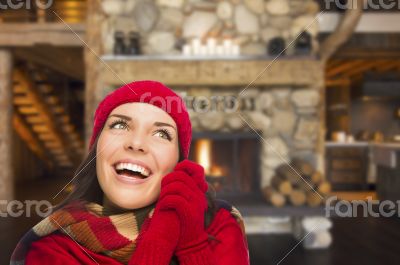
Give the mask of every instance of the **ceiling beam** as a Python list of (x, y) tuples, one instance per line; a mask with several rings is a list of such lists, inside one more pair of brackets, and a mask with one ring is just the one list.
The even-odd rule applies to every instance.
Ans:
[(350, 79), (342, 78), (340, 79), (330, 79), (326, 80), (325, 85), (327, 87), (349, 87), (351, 85), (351, 81)]
[(382, 66), (375, 70), (378, 72), (381, 73), (393, 70), (400, 71), (399, 66), (400, 68), (400, 61), (398, 60), (394, 60)]
[(33, 46), (39, 44), (46, 44), (56, 46), (84, 47), (84, 43), (74, 34), (77, 34), (81, 39), (85, 38), (85, 23), (78, 23), (69, 25), (71, 29), (62, 23), (56, 22), (58, 23), (0, 23), (0, 46), (5, 46), (22, 47)]
[(83, 53), (83, 49), (59, 47), (46, 46), (41, 45), (29, 48), (18, 48), (14, 49), (14, 53), (16, 57), (27, 61), (36, 64), (43, 66), (50, 69), (77, 80), (84, 81), (84, 70)]
[(337, 66), (330, 69), (327, 69), (326, 77), (329, 79), (330, 79), (347, 71), (351, 69), (353, 69), (363, 65), (365, 62), (365, 60), (346, 60), (345, 62)]
[(348, 59), (346, 60), (353, 59), (369, 59), (367, 60), (376, 59), (400, 59), (400, 49), (382, 49), (376, 48), (370, 49), (372, 48), (348, 47), (344, 47), (338, 51), (334, 54), (335, 59), (344, 59), (342, 60)]
[(378, 67), (387, 62), (379, 61), (371, 61), (369, 62), (365, 62), (364, 64), (354, 68), (342, 73), (342, 75), (351, 79), (352, 77), (363, 73), (374, 68)]

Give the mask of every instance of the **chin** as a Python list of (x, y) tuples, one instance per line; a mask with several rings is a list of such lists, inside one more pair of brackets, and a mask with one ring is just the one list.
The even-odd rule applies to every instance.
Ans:
[(121, 208), (129, 210), (137, 209), (145, 207), (155, 202), (156, 198), (149, 198), (144, 200), (143, 197), (141, 197), (136, 194), (134, 195), (128, 196), (130, 195), (122, 196), (110, 196), (108, 197), (113, 204), (120, 208)]

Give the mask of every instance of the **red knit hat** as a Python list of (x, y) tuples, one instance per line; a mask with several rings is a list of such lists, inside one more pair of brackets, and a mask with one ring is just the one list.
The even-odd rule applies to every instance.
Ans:
[(170, 115), (177, 125), (180, 150), (184, 160), (187, 159), (189, 152), (192, 134), (191, 122), (186, 107), (182, 98), (169, 88), (160, 82), (148, 80), (143, 81), (135, 81), (119, 88), (107, 95), (99, 104), (96, 110), (94, 118), (94, 125), (90, 141), (89, 148), (90, 149), (98, 135), (100, 133), (109, 114), (118, 106), (126, 103), (139, 102), (151, 104), (162, 109)]

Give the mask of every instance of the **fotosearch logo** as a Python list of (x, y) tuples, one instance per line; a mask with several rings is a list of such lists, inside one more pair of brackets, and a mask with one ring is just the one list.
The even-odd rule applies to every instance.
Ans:
[(240, 105), (240, 103), (237, 97), (228, 95), (226, 96), (217, 95), (209, 97), (203, 96), (183, 96), (183, 102), (179, 96), (168, 96), (164, 97), (158, 96), (152, 96), (151, 92), (147, 92), (142, 94), (140, 98), (140, 102), (147, 103), (158, 106), (165, 111), (169, 113), (171, 110), (175, 110), (180, 113), (189, 106), (190, 109), (197, 113), (220, 112), (224, 112), (229, 113), (237, 111)]
[(326, 205), (325, 209), (326, 213), (326, 217), (330, 217), (334, 216), (339, 217), (361, 217), (381, 217), (391, 217), (395, 216), (400, 217), (400, 202), (398, 199), (396, 202), (388, 200), (381, 201), (372, 199), (372, 197), (367, 197), (367, 200), (353, 200), (355, 201), (338, 200), (337, 196), (332, 196), (326, 200)]
[(14, 10), (21, 9), (26, 9), (30, 10), (33, 6), (40, 9), (47, 9), (51, 7), (53, 3), (53, 0), (37, 0), (33, 1), (29, 0), (7, 0), (5, 1), (1, 1), (0, 4), (0, 9), (5, 10), (10, 9)]
[[(400, 2), (397, 0), (364, 0), (362, 4), (362, 8), (364, 9), (383, 10), (394, 9), (392, 8), (397, 7), (397, 9), (400, 9)], [(331, 8), (335, 7), (340, 9), (353, 8), (353, 9), (358, 8), (358, 1), (355, 0), (350, 2), (350, 0), (345, 1), (341, 0), (325, 0), (325, 8), (326, 10), (330, 10)]]
[(23, 216), (27, 217), (31, 217), (32, 213), (33, 213), (41, 217), (45, 217), (49, 215), (52, 211), (52, 205), (49, 201), (43, 200), (38, 201), (36, 200), (27, 200), (23, 201), (14, 200), (10, 201), (4, 200), (0, 200), (0, 209), (2, 209), (0, 212), (0, 217), (19, 217)]

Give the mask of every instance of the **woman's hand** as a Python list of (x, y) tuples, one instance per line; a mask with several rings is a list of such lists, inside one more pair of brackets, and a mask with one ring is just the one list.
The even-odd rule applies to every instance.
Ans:
[(204, 227), (204, 218), (207, 207), (206, 193), (208, 186), (205, 180), (204, 168), (201, 166), (189, 160), (185, 160), (177, 164), (173, 171), (165, 176), (162, 180), (160, 197), (156, 207), (160, 211), (174, 211), (178, 217), (180, 225), (180, 235), (176, 251), (178, 258), (188, 252), (192, 252), (200, 250), (207, 246), (208, 237)]
[(171, 259), (174, 252), (180, 258), (196, 253), (206, 248), (208, 237), (204, 227), (204, 216), (207, 209), (207, 204), (206, 193), (208, 186), (205, 180), (204, 170), (202, 166), (188, 160), (184, 160), (176, 165), (172, 172), (163, 177), (161, 184), (161, 192), (155, 208), (154, 213), (149, 223), (144, 225), (146, 231), (140, 235), (137, 243), (137, 247), (130, 261), (129, 265), (159, 265), (168, 264)]

